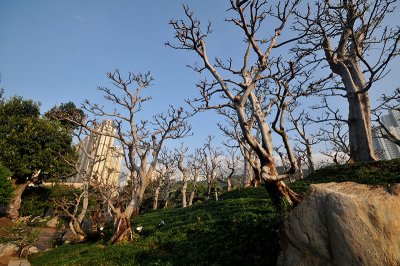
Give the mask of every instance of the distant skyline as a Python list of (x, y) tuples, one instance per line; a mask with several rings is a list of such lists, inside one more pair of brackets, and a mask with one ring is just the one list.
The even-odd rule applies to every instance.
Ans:
[[(208, 41), (208, 50), (211, 58), (218, 56), (224, 59), (235, 56), (240, 56), (243, 37), (233, 25), (225, 22), (228, 1), (203, 0), (199, 1), (167, 1), (163, 0), (143, 1), (120, 0), (116, 1), (96, 0), (81, 1), (77, 0), (67, 1), (55, 0), (1, 0), (0, 5), (0, 70), (1, 80), (0, 87), (4, 88), (6, 98), (15, 95), (41, 102), (41, 112), (45, 112), (55, 105), (71, 101), (78, 106), (86, 99), (102, 104), (106, 104), (97, 90), (97, 86), (112, 86), (104, 73), (118, 69), (124, 74), (130, 71), (136, 73), (150, 71), (154, 79), (153, 86), (147, 91), (154, 99), (144, 106), (144, 116), (148, 116), (167, 110), (169, 104), (187, 107), (183, 100), (198, 95), (194, 84), (203, 77), (185, 66), (199, 59), (194, 53), (174, 50), (164, 46), (165, 41), (173, 41), (174, 32), (168, 23), (170, 19), (179, 19), (184, 17), (182, 5), (187, 3), (204, 25), (209, 19), (213, 24), (213, 33)], [(223, 119), (211, 111), (199, 115), (191, 120), (195, 135), (183, 141), (189, 146), (196, 147), (201, 145), (208, 134), (221, 135), (215, 124)], [(391, 64), (392, 72), (385, 80), (374, 85), (383, 88), (392, 89), (399, 86), (399, 58)], [(400, 13), (397, 9), (390, 19), (394, 24)], [(374, 99), (383, 92), (376, 89), (370, 93)]]

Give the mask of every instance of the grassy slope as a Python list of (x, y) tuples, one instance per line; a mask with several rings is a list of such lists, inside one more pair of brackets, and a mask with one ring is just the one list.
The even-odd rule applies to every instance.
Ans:
[(317, 183), (338, 182), (351, 181), (364, 184), (383, 185), (396, 183), (400, 183), (400, 158), (395, 160), (387, 161), (380, 161), (369, 163), (362, 163), (350, 165), (330, 166), (318, 170), (306, 178), (289, 185), (290, 187), (298, 193), (305, 194), (309, 185)]
[[(140, 216), (133, 221), (134, 226), (143, 226), (142, 236), (135, 242), (131, 244), (111, 245), (90, 244), (72, 245), (65, 245), (48, 252), (29, 258), (33, 265), (139, 265), (194, 265), (275, 265), (279, 248), (277, 231), (282, 221), (276, 214), (264, 189), (243, 189), (224, 194), (218, 202), (210, 201), (200, 203), (185, 209), (172, 209), (153, 211)], [(311, 183), (351, 181), (370, 184), (385, 184), (400, 182), (400, 159), (386, 162), (376, 162), (369, 164), (360, 164), (349, 166), (328, 167), (317, 171), (312, 176), (289, 185), (296, 191), (303, 194)], [(157, 230), (156, 226), (161, 220), (165, 221), (165, 226)]]
[[(279, 248), (277, 232), (281, 221), (273, 209), (264, 189), (244, 189), (231, 192), (221, 196), (218, 202), (210, 201), (199, 203), (185, 209), (171, 209), (152, 211), (134, 219), (133, 226), (143, 226), (142, 236), (135, 242), (131, 244), (110, 245), (88, 244), (62, 246), (38, 256), (30, 258), (32, 265), (139, 265), (174, 265), (274, 265)], [(162, 219), (166, 225), (157, 230), (157, 226)]]

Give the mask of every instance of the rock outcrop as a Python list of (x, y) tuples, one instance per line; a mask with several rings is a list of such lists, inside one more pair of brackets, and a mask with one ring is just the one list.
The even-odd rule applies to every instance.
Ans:
[(282, 251), (278, 260), (278, 265), (325, 265), (400, 265), (400, 184), (386, 187), (365, 185), (349, 182), (342, 183), (331, 183), (311, 185), (308, 195), (299, 206), (290, 213), (285, 223), (284, 234), (282, 241)]

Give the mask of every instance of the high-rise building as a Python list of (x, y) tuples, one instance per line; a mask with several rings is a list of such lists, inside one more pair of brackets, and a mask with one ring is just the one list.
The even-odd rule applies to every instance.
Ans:
[[(389, 160), (397, 158), (400, 158), (400, 147), (391, 141), (387, 139), (382, 137), (382, 133), (386, 134), (383, 128), (379, 127), (374, 128), (372, 133), (373, 139), (373, 144), (375, 152), (378, 157), (383, 160)], [(381, 117), (381, 121), (385, 126), (395, 137), (400, 139), (400, 111), (396, 110), (390, 110), (388, 114)]]
[(103, 185), (118, 186), (119, 182), (119, 175), (122, 161), (123, 151), (122, 147), (114, 146), (114, 136), (116, 132), (111, 120), (105, 120), (95, 129), (100, 133), (98, 134), (92, 133), (77, 145), (79, 155), (78, 166), (78, 174), (69, 180), (69, 182), (78, 183), (83, 182), (83, 178), (88, 178), (93, 181), (95, 181)]

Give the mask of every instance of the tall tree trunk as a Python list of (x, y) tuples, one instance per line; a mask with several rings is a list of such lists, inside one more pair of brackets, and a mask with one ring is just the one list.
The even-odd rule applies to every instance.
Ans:
[(183, 182), (182, 189), (181, 189), (182, 205), (183, 208), (187, 207), (187, 198), (186, 194), (187, 188), (188, 183), (186, 179), (184, 179)]
[(207, 179), (207, 196), (209, 197), (211, 195), (212, 185), (211, 179)]
[(160, 186), (157, 186), (157, 187), (154, 194), (153, 204), (153, 208), (154, 210), (158, 208), (158, 202), (160, 190), (161, 189)]
[(71, 222), (70, 220), (69, 226), (74, 235), (75, 239), (75, 242), (82, 242), (86, 240), (87, 234), (83, 229), (80, 222), (74, 217), (71, 217)]
[(167, 208), (169, 206), (169, 202), (170, 186), (170, 179), (168, 176), (168, 179), (166, 181), (166, 185), (164, 193), (164, 198), (163, 196), (164, 202), (164, 208)]
[(189, 199), (188, 206), (191, 206), (193, 204), (193, 200), (195, 196), (195, 190), (192, 190), (190, 194)]
[(265, 182), (265, 187), (267, 191), (270, 196), (273, 203), (276, 207), (279, 212), (284, 212), (286, 204), (289, 206), (294, 207), (298, 205), (301, 201), (301, 197), (300, 197), (293, 191), (282, 181), (271, 178), (271, 176), (278, 176), (274, 162), (273, 161), (269, 163), (264, 163), (262, 168), (261, 173)]
[(110, 241), (112, 243), (128, 242), (132, 240), (132, 233), (131, 220), (132, 216), (139, 214), (139, 207), (141, 202), (143, 198), (144, 190), (147, 186), (147, 183), (142, 183), (141, 187), (134, 191), (132, 198), (130, 202), (123, 212), (121, 211), (122, 207), (114, 208), (113, 212), (116, 216), (114, 227), (114, 233)]
[(10, 204), (9, 204), (7, 216), (13, 220), (15, 220), (19, 218), (19, 212), (21, 205), (22, 199), (22, 195), (25, 190), (28, 186), (30, 184), (31, 184), (37, 180), (42, 170), (38, 170), (33, 173), (31, 179), (22, 184), (17, 184), (16, 180), (13, 180), (14, 193)]
[(228, 177), (227, 182), (227, 191), (232, 191), (232, 177), (230, 177), (232, 176)]
[(117, 218), (116, 225), (114, 233), (110, 241), (111, 243), (115, 243), (128, 242), (132, 239), (132, 230), (130, 222), (131, 218), (131, 215), (129, 215), (124, 212), (118, 217)]
[(189, 198), (188, 206), (190, 206), (194, 203), (193, 202), (195, 196), (197, 181), (197, 176), (195, 176), (193, 184), (193, 187), (191, 192)]
[(255, 188), (260, 187), (262, 179), (261, 177), (261, 173), (259, 169), (255, 167), (252, 167), (253, 173), (252, 178), (250, 182), (250, 186)]
[(162, 180), (159, 180), (159, 182), (156, 189), (154, 194), (153, 205), (153, 209), (157, 209), (158, 207), (158, 201), (161, 188), (162, 184)]
[(369, 102), (369, 98), (367, 92), (362, 94), (348, 94), (349, 112), (348, 118), (349, 136), (350, 155), (350, 159), (355, 162), (367, 162), (376, 160), (372, 143), (372, 139), (371, 118)]
[(244, 157), (244, 170), (243, 174), (242, 183), (243, 188), (250, 186), (251, 178), (251, 171), (248, 160), (247, 160), (245, 156)]
[(22, 199), (22, 195), (25, 190), (27, 187), (31, 182), (26, 182), (22, 184), (18, 185), (14, 182), (13, 187), (14, 187), (14, 191), (13, 196), (8, 208), (8, 217), (12, 219), (13, 220), (15, 220), (19, 218), (19, 210), (21, 206)]
[(309, 173), (307, 174), (310, 174), (314, 172), (315, 171), (315, 167), (312, 157), (312, 145), (308, 142), (310, 141), (306, 141), (306, 153), (308, 164), (309, 169)]

